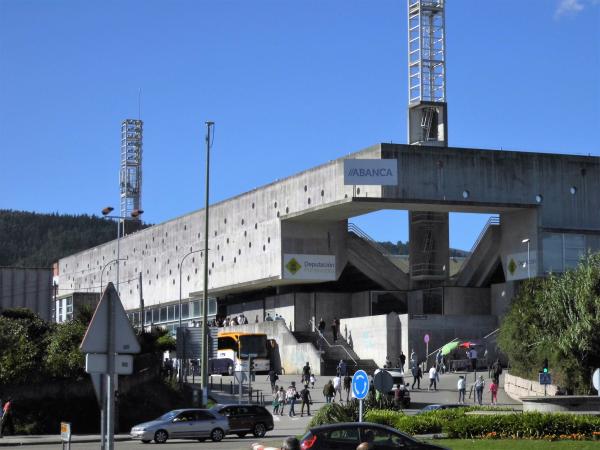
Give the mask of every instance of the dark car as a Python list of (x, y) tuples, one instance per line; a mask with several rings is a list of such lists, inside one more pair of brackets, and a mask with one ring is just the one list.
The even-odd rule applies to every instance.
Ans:
[(263, 437), (267, 431), (273, 430), (274, 426), (273, 416), (265, 407), (256, 405), (220, 404), (213, 406), (212, 410), (228, 418), (229, 422), (229, 434), (236, 434), (240, 437), (244, 437), (246, 434), (251, 433), (256, 437)]
[(358, 423), (354, 422), (326, 425), (312, 428), (301, 438), (301, 450), (355, 450), (361, 442), (372, 442), (375, 450), (402, 449), (408, 450), (419, 449), (445, 449), (443, 447), (418, 441), (408, 435), (388, 426), (370, 423)]

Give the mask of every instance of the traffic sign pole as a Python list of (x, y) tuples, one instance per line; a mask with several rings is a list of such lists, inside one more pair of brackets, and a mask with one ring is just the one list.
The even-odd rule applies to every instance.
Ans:
[(114, 295), (109, 296), (108, 311), (108, 347), (107, 362), (108, 366), (107, 383), (107, 409), (107, 450), (114, 450), (114, 378), (115, 374), (114, 365), (114, 303)]
[(352, 379), (352, 383), (351, 388), (353, 397), (359, 399), (359, 422), (363, 422), (363, 400), (369, 392), (369, 380), (367, 375), (364, 370), (358, 370), (354, 375)]

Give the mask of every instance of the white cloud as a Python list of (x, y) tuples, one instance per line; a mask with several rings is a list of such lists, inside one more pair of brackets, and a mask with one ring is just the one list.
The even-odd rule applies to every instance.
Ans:
[(596, 5), (600, 4), (600, 0), (560, 0), (556, 9), (555, 14), (555, 18), (559, 18), (565, 15), (574, 15), (582, 11), (588, 5)]

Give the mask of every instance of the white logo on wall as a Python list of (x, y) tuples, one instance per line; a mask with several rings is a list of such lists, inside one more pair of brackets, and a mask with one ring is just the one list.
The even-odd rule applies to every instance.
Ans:
[(344, 159), (344, 185), (398, 185), (398, 161), (395, 159)]
[(307, 280), (326, 281), (335, 280), (336, 276), (335, 255), (319, 255), (297, 254), (284, 254), (283, 263), (283, 279)]
[(537, 270), (537, 256), (535, 251), (531, 251), (529, 257), (529, 271), (528, 273), (527, 260), (527, 252), (514, 253), (507, 255), (505, 266), (506, 280), (510, 281), (523, 279), (527, 279), (529, 272), (532, 278), (536, 276)]

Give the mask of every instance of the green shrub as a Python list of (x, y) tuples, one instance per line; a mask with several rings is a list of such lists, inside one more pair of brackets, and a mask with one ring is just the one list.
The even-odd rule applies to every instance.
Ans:
[(396, 423), (399, 418), (404, 416), (404, 413), (392, 410), (368, 410), (364, 416), (366, 422), (375, 423), (395, 427)]
[[(324, 406), (314, 415), (308, 425), (308, 428), (328, 424), (342, 422), (353, 422), (358, 420), (358, 411), (357, 406), (358, 402), (352, 401), (353, 402), (348, 402), (344, 405), (337, 403), (331, 403)], [(352, 404), (356, 402), (356, 405)]]

